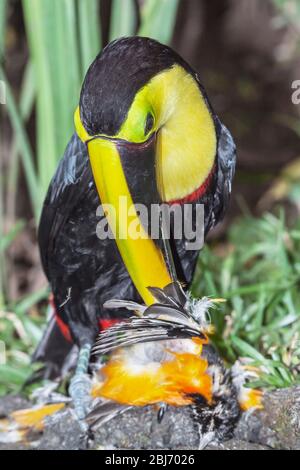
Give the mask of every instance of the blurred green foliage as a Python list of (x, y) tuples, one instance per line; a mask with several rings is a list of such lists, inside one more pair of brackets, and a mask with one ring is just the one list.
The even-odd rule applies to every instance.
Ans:
[(49, 295), (48, 287), (28, 296), (15, 303), (8, 303), (4, 308), (0, 310), (0, 336), (1, 340), (5, 345), (5, 352), (4, 357), (0, 356), (0, 396), (9, 393), (16, 393), (22, 389), (24, 383), (30, 376), (38, 365), (32, 366), (30, 356), (41, 338), (45, 320), (39, 313), (36, 308), (36, 304)]
[(258, 364), (264, 366), (266, 372), (261, 379), (261, 385), (268, 387), (283, 387), (300, 382), (300, 299), (299, 295), (300, 279), (300, 221), (291, 229), (287, 228), (283, 214), (277, 216), (268, 213), (259, 220), (247, 215), (230, 227), (227, 244), (217, 246), (215, 250), (207, 247), (201, 253), (193, 285), (193, 293), (197, 296), (210, 295), (214, 297), (223, 297), (228, 301), (212, 312), (212, 322), (216, 329), (214, 341), (224, 357), (232, 364), (240, 356), (250, 357)]
[(274, 3), (278, 8), (284, 15), (285, 16), (287, 21), (294, 23), (298, 28), (299, 26), (300, 12), (300, 4), (299, 0), (273, 0)]
[(6, 0), (1, 0), (0, 5), (0, 61), (3, 57), (4, 51), (4, 41), (5, 27), (5, 23), (6, 9), (7, 5)]

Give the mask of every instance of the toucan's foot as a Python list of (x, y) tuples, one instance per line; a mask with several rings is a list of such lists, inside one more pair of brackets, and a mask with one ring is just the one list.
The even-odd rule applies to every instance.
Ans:
[(69, 392), (72, 399), (76, 414), (79, 420), (83, 420), (90, 411), (91, 409), (92, 398), (91, 397), (91, 379), (87, 373), (91, 349), (91, 345), (87, 344), (80, 349), (79, 353), (78, 362), (75, 374), (70, 383)]
[(69, 391), (71, 397), (74, 405), (75, 412), (79, 420), (83, 420), (86, 416), (91, 410), (92, 399), (90, 394), (91, 390), (91, 380), (88, 374), (82, 373), (78, 374), (76, 373), (72, 379), (70, 384)]

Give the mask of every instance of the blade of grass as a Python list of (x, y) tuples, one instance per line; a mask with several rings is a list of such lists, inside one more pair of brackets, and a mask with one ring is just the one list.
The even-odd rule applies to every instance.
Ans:
[(272, 283), (265, 283), (252, 285), (241, 287), (225, 294), (226, 298), (227, 299), (231, 298), (237, 295), (244, 295), (254, 293), (260, 293), (263, 289), (266, 291), (275, 291), (279, 289), (284, 291), (284, 290), (289, 288), (298, 281), (295, 281), (297, 280), (286, 283), (285, 283), (279, 286), (278, 284)]
[(20, 113), (17, 107), (10, 87), (3, 70), (0, 65), (0, 77), (3, 77), (6, 84), (7, 111), (11, 122), (18, 145), (21, 150), (21, 158), (31, 202), (35, 216), (37, 217), (40, 209), (39, 190), (39, 186), (34, 166), (34, 158), (27, 134), (22, 121), (20, 117)]
[(136, 8), (134, 0), (113, 0), (112, 5), (112, 9), (110, 27), (110, 40), (126, 36), (132, 36), (135, 31), (135, 27), (137, 19), (136, 16)]
[(146, 0), (141, 11), (141, 26), (138, 34), (141, 36), (151, 37), (163, 43), (168, 43), (171, 41), (176, 19), (179, 0)]
[[(43, 33), (44, 31), (43, 39), (47, 52), (47, 61), (49, 62), (50, 84), (51, 96), (53, 105), (54, 119), (55, 126), (53, 130), (56, 143), (54, 160), (57, 161), (66, 143), (65, 138), (65, 134), (69, 116), (67, 114), (69, 109), (68, 100), (68, 89), (69, 85), (68, 74), (69, 69), (72, 65), (65, 56), (65, 42), (64, 25), (65, 21), (64, 6), (64, 0), (51, 0), (51, 16), (47, 21), (48, 13), (50, 15), (49, 2), (43, 2), (49, 5), (44, 5), (41, 12), (40, 21), (44, 24)], [(40, 158), (45, 159), (44, 154)]]
[(53, 0), (50, 2), (51, 12), (51, 22), (47, 23), (47, 8), (44, 8), (42, 20), (45, 24), (46, 28), (45, 40), (47, 44), (53, 94), (54, 109), (56, 126), (55, 129), (57, 139), (56, 156), (56, 162), (59, 160), (74, 129), (73, 120), (73, 114), (78, 102), (80, 83), (78, 39), (76, 33), (76, 3), (72, 0)]
[(36, 87), (34, 71), (32, 62), (29, 60), (26, 65), (22, 81), (20, 94), (19, 105), (20, 115), (24, 122), (28, 120), (33, 109), (36, 91)]
[[(22, 150), (18, 148), (18, 142), (14, 135), (10, 153), (11, 154), (9, 164), (7, 180), (6, 201), (6, 211), (8, 219), (13, 221), (16, 220), (16, 208), (17, 186), (19, 171), (19, 155)], [(22, 82), (19, 103), (20, 116), (25, 126), (25, 125), (31, 114), (34, 105), (35, 95), (35, 78), (31, 61), (29, 61), (26, 66)]]
[[(6, 288), (5, 275), (6, 268), (5, 263), (5, 258), (4, 253), (0, 248), (0, 309), (2, 309), (4, 305), (5, 299), (5, 292)], [(4, 202), (3, 204), (4, 195), (2, 190), (3, 186), (3, 185), (2, 181), (3, 177), (1, 174), (0, 179), (1, 184), (0, 187), (0, 243), (4, 237)]]
[[(54, 94), (53, 85), (51, 79), (51, 67), (49, 55), (49, 43), (47, 43), (47, 34), (51, 35), (49, 28), (51, 24), (51, 17), (52, 13), (50, 3), (37, 0), (23, 0), (23, 6), (25, 25), (30, 52), (33, 62), (37, 86), (37, 139), (38, 169), (39, 190), (38, 203), (40, 208), (42, 203), (42, 194), (46, 189), (52, 174), (54, 173), (57, 159), (57, 141), (55, 115), (53, 96)], [(53, 35), (49, 40), (54, 40)]]
[(47, 286), (25, 297), (15, 305), (13, 309), (17, 315), (27, 313), (30, 308), (37, 303), (47, 298), (49, 294), (49, 287)]
[(77, 15), (77, 10), (75, 7), (73, 0), (65, 0), (65, 23), (64, 27), (66, 35), (65, 36), (65, 41), (66, 51), (68, 55), (67, 58), (67, 63), (72, 64), (69, 71), (69, 84), (71, 100), (69, 106), (72, 110), (71, 121), (71, 130), (73, 130), (73, 116), (74, 108), (77, 104), (79, 95), (82, 78), (80, 71), (80, 57), (78, 33), (77, 22), (78, 24)]
[(99, 52), (101, 48), (100, 29), (99, 6), (98, 0), (80, 0), (78, 3), (79, 12), (78, 16), (79, 24), (80, 46), (81, 54), (81, 62), (82, 76), (84, 76), (89, 66)]
[[(43, 200), (47, 187), (70, 137), (73, 132), (73, 114), (78, 101), (81, 78), (79, 68), (79, 52), (77, 32), (77, 3), (72, 0), (53, 0), (49, 2), (42, 2), (38, 0), (23, 0), (24, 16), (31, 57), (33, 62), (36, 80), (37, 102), (37, 134), (38, 178), (40, 185), (40, 202)], [(91, 0), (88, 4), (90, 11), (95, 0)], [(87, 16), (92, 22), (95, 15)], [(81, 8), (86, 1), (80, 2)], [(86, 21), (87, 10), (84, 16)], [(94, 39), (90, 42), (94, 45)]]
[(0, 60), (1, 62), (4, 55), (5, 41), (5, 35), (6, 17), (6, 13), (7, 1), (5, 0), (1, 0), (0, 3)]
[(246, 357), (252, 358), (253, 359), (257, 361), (261, 364), (268, 365), (268, 360), (254, 348), (250, 345), (241, 339), (235, 336), (234, 335), (231, 339), (234, 346), (238, 349), (240, 353)]
[(12, 386), (16, 386), (21, 387), (21, 386), (27, 378), (29, 374), (30, 369), (22, 368), (24, 369), (17, 369), (9, 365), (0, 365), (0, 383), (4, 384), (8, 383)]

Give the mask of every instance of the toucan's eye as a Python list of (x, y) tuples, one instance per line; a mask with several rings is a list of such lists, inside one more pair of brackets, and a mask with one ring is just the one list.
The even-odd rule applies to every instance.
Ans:
[(149, 133), (152, 129), (154, 125), (154, 119), (152, 114), (150, 113), (148, 113), (145, 124), (145, 136), (149, 134)]

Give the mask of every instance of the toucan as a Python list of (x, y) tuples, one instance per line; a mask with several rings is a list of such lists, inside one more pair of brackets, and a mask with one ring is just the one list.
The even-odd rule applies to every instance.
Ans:
[[(38, 235), (42, 264), (53, 294), (54, 313), (34, 358), (46, 362), (48, 375), (57, 375), (66, 362), (73, 343), (78, 347), (79, 353), (76, 371), (71, 383), (70, 392), (80, 419), (87, 413), (84, 398), (87, 394), (87, 372), (91, 348), (100, 330), (129, 315), (126, 310), (105, 308), (104, 304), (112, 298), (126, 299), (151, 305), (155, 300), (149, 286), (163, 289), (173, 281), (172, 266), (176, 271), (180, 279), (187, 287), (191, 283), (199, 250), (187, 250), (184, 233), (180, 239), (170, 238), (168, 244), (153, 239), (139, 213), (138, 205), (143, 204), (147, 207), (161, 202), (171, 207), (202, 204), (204, 208), (204, 231), (206, 235), (223, 216), (229, 201), (236, 157), (236, 149), (232, 136), (216, 115), (196, 72), (171, 48), (145, 37), (129, 37), (113, 41), (102, 50), (88, 69), (81, 90), (79, 105), (75, 112), (75, 132), (69, 142), (52, 180), (43, 206)], [(100, 240), (97, 231), (101, 209), (105, 206), (104, 217), (108, 224), (110, 236)], [(133, 237), (127, 232), (128, 222), (134, 223), (143, 237)], [(122, 205), (125, 199), (131, 208), (131, 212), (124, 215)], [(114, 208), (114, 218), (106, 207)]]

